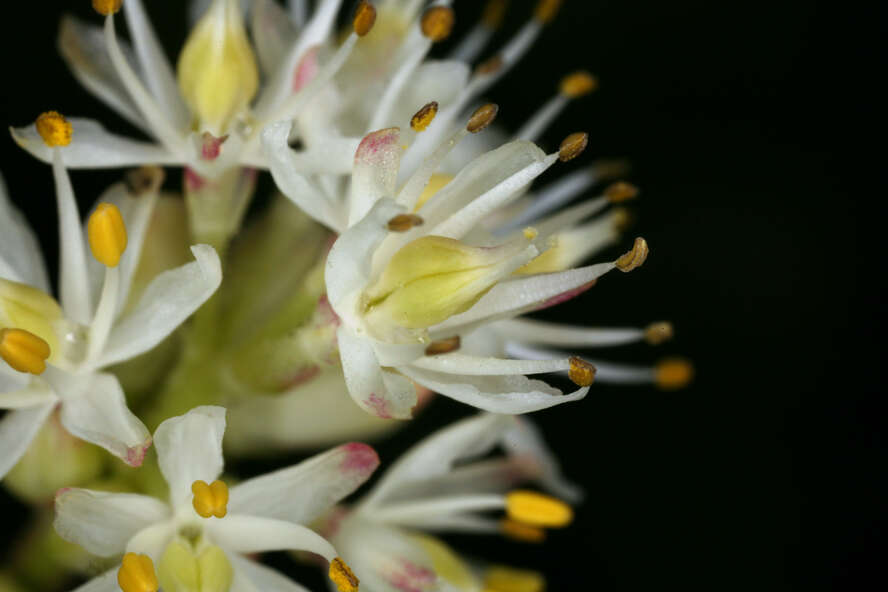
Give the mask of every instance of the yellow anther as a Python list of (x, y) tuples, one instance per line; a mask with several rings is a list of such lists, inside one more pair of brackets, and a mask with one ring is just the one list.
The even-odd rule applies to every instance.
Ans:
[(50, 147), (65, 146), (69, 145), (72, 139), (72, 126), (63, 115), (55, 111), (49, 111), (41, 114), (36, 121), (36, 129), (46, 145)]
[(583, 96), (592, 92), (598, 88), (598, 79), (587, 71), (578, 71), (565, 77), (560, 84), (560, 93), (572, 99)]
[(607, 187), (604, 192), (604, 196), (612, 203), (619, 203), (633, 199), (638, 195), (639, 191), (637, 187), (630, 183), (622, 181), (618, 181)]
[(371, 3), (366, 0), (361, 0), (356, 10), (353, 22), (353, 30), (358, 36), (362, 37), (368, 34), (372, 29), (375, 23), (377, 15), (376, 9)]
[(440, 42), (447, 38), (451, 33), (455, 20), (453, 9), (447, 6), (438, 5), (428, 8), (422, 16), (421, 21), (421, 30), (423, 34), (433, 42)]
[(424, 222), (422, 218), (415, 214), (399, 214), (388, 221), (387, 228), (393, 232), (406, 232), (414, 227), (422, 225)]
[(153, 562), (150, 557), (146, 555), (129, 552), (124, 555), (121, 565), (118, 571), (117, 581), (122, 592), (157, 592), (159, 587), (157, 576), (156, 576)]
[(620, 271), (629, 272), (639, 267), (645, 262), (649, 252), (649, 248), (644, 238), (638, 237), (635, 241), (631, 250), (623, 255), (615, 261), (615, 265)]
[(503, 64), (503, 59), (501, 55), (497, 54), (478, 65), (475, 70), (475, 74), (483, 76), (486, 75), (491, 75), (499, 70)]
[(542, 592), (545, 588), (545, 579), (540, 573), (527, 570), (523, 570), (502, 566), (492, 566), (484, 573), (484, 592)]
[(437, 341), (435, 341), (428, 345), (425, 350), (425, 355), (431, 356), (445, 354), (459, 349), (461, 345), (461, 339), (459, 335)]
[(123, 0), (92, 0), (92, 7), (100, 14), (106, 16), (117, 13), (121, 9)]
[(644, 331), (644, 338), (647, 343), (653, 345), (658, 345), (673, 338), (674, 332), (672, 324), (668, 322), (657, 322), (649, 325)]
[(17, 371), (30, 373), (36, 375), (42, 374), (46, 368), (46, 360), (51, 356), (51, 349), (48, 343), (36, 335), (25, 330), (12, 328), (0, 329), (0, 356), (10, 366)]
[(439, 106), (437, 102), (433, 101), (424, 106), (412, 116), (410, 124), (412, 129), (417, 132), (422, 132), (432, 123), (438, 111)]
[(535, 9), (535, 19), (544, 24), (550, 23), (555, 17), (561, 6), (561, 0), (540, 0)]
[(498, 29), (503, 21), (508, 4), (508, 0), (489, 0), (484, 9), (482, 16), (482, 23), (488, 28), (494, 30)]
[(514, 520), (533, 526), (556, 528), (567, 526), (573, 520), (573, 512), (570, 506), (555, 498), (532, 491), (513, 491), (506, 495), (506, 510), (509, 517)]
[(522, 232), (523, 236), (528, 240), (534, 240), (539, 234), (535, 227), (525, 227)]
[(528, 525), (518, 521), (507, 518), (500, 520), (500, 529), (502, 534), (511, 539), (523, 542), (534, 543), (540, 543), (544, 541), (546, 537), (546, 531), (539, 527)]
[(192, 505), (197, 513), (204, 518), (209, 518), (212, 516), (219, 518), (223, 518), (227, 513), (227, 505), (229, 497), (229, 493), (227, 485), (223, 481), (217, 480), (208, 485), (205, 481), (197, 480), (192, 484), (191, 488), (193, 495)]
[(454, 176), (441, 173), (434, 173), (427, 184), (417, 201), (414, 211), (417, 211), (432, 197), (452, 180)]
[(339, 592), (357, 592), (359, 589), (359, 580), (354, 574), (348, 565), (340, 558), (336, 557), (330, 562), (329, 575), (330, 580), (335, 584)]
[(488, 103), (475, 110), (468, 122), (466, 128), (471, 133), (478, 133), (490, 125), (495, 119), (498, 113), (499, 106), (494, 103)]
[(588, 134), (584, 132), (576, 132), (566, 137), (562, 142), (559, 148), (559, 160), (563, 162), (569, 161), (577, 157), (584, 151), (588, 144)]
[(95, 258), (107, 267), (116, 267), (127, 246), (127, 234), (126, 227), (119, 209), (115, 205), (108, 203), (101, 203), (90, 216), (87, 225), (87, 232), (91, 250)]
[(660, 389), (667, 390), (676, 390), (686, 387), (693, 379), (694, 371), (693, 366), (690, 361), (682, 358), (669, 358), (663, 360), (658, 363), (655, 369), (655, 383)]
[(569, 357), (570, 366), (568, 372), (569, 379), (578, 386), (585, 387), (590, 386), (594, 381), (597, 370), (594, 365), (577, 357)]

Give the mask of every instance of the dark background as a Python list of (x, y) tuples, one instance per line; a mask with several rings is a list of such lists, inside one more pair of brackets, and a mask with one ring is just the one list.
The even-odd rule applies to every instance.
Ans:
[[(670, 318), (677, 327), (677, 340), (654, 351), (647, 346), (614, 349), (601, 357), (648, 363), (665, 353), (683, 353), (695, 359), (699, 375), (691, 388), (675, 393), (597, 385), (585, 401), (535, 415), (571, 476), (589, 491), (575, 525), (540, 548), (462, 536), (451, 541), (469, 554), (547, 571), (550, 590), (639, 590), (669, 588), (732, 590), (845, 589), (882, 555), (886, 513), (880, 492), (887, 452), (883, 435), (881, 294), (870, 277), (883, 275), (876, 263), (884, 187), (873, 180), (884, 175), (882, 136), (878, 132), (876, 88), (885, 71), (883, 14), (864, 4), (808, 1), (571, 0), (522, 64), (488, 95), (501, 105), (501, 120), (514, 129), (550, 95), (562, 74), (582, 66), (600, 76), (601, 91), (573, 105), (543, 139), (551, 149), (568, 132), (587, 129), (592, 139), (584, 163), (597, 156), (623, 156), (634, 162), (631, 179), (643, 189), (636, 230), (648, 239), (653, 253), (640, 271), (603, 280), (593, 291), (549, 314), (548, 318), (617, 326)], [(56, 17), (66, 8), (92, 19), (88, 1), (48, 1), (4, 5), (2, 123), (23, 126), (47, 108), (100, 119), (117, 131), (131, 130), (77, 85), (55, 53)], [(27, 212), (49, 254), (56, 252), (53, 188), (49, 168), (26, 155), (8, 138), (0, 140), (1, 167), (14, 201)], [(410, 443), (468, 410), (448, 402), (440, 402), (393, 440), (377, 446), (384, 461), (391, 461)], [(180, 1), (147, 2), (170, 54), (175, 56), (186, 31)], [(73, 182), (84, 209), (119, 172), (73, 172)], [(457, 1), (458, 35), (476, 19), (481, 3)], [(532, 1), (515, 1), (504, 30), (514, 31), (530, 11)], [(297, 577), (313, 589), (322, 590), (320, 574), (300, 568)], [(2, 492), (4, 520), (21, 506)], [(4, 547), (16, 540), (15, 527), (4, 528)]]

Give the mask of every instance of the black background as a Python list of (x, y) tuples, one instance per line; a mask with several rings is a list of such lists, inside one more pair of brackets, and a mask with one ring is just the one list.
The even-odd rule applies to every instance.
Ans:
[[(886, 514), (880, 488), (887, 455), (883, 433), (881, 292), (869, 278), (881, 276), (880, 243), (884, 136), (879, 132), (876, 89), (886, 69), (882, 49), (884, 15), (864, 4), (808, 1), (571, 0), (521, 65), (488, 95), (501, 105), (500, 120), (514, 129), (550, 96), (562, 73), (584, 66), (600, 76), (601, 91), (571, 106), (542, 141), (552, 149), (567, 132), (589, 130), (591, 146), (580, 162), (599, 156), (623, 156), (634, 162), (631, 179), (643, 189), (635, 231), (648, 239), (653, 253), (641, 271), (607, 278), (585, 296), (549, 313), (547, 318), (616, 326), (670, 318), (677, 327), (677, 340), (653, 351), (647, 346), (620, 348), (601, 357), (649, 363), (664, 353), (683, 353), (695, 359), (699, 375), (692, 388), (676, 393), (596, 385), (585, 401), (534, 415), (571, 476), (583, 484), (589, 494), (572, 529), (554, 534), (543, 548), (472, 537), (453, 538), (454, 545), (470, 554), (547, 571), (550, 590), (638, 590), (668, 588), (731, 590), (845, 589), (882, 555)], [(87, 0), (4, 3), (1, 123), (23, 126), (47, 108), (100, 119), (119, 132), (132, 130), (78, 86), (54, 51), (58, 17), (65, 8), (97, 22)], [(2, 168), (14, 202), (26, 211), (48, 254), (57, 252), (54, 198), (49, 168), (20, 151), (8, 137), (0, 141)], [(440, 401), (393, 440), (378, 445), (383, 461), (391, 461), (411, 442), (469, 410)], [(179, 0), (146, 2), (171, 56), (175, 56), (186, 29)], [(73, 172), (74, 185), (84, 209), (120, 172)], [(18, 504), (2, 492), (5, 547), (15, 542)], [(458, 33), (466, 30), (480, 12), (480, 3), (457, 1)], [(515, 0), (504, 30), (515, 30), (531, 9), (532, 2)], [(312, 589), (323, 589), (320, 574), (301, 568), (291, 572)], [(270, 463), (240, 468), (245, 475), (275, 466)]]

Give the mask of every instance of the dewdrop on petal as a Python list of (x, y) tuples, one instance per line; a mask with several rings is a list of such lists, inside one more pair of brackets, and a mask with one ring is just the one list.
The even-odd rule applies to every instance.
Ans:
[(115, 205), (101, 202), (89, 218), (87, 225), (87, 231), (90, 247), (94, 257), (106, 267), (116, 267), (127, 246), (127, 231), (121, 213)]
[(25, 330), (4, 328), (0, 330), (0, 357), (15, 370), (36, 375), (42, 374), (46, 368), (46, 360), (51, 356), (51, 350), (48, 343), (36, 335)]
[(198, 120), (198, 128), (220, 136), (225, 131), (234, 118), (246, 110), (258, 90), (259, 76), (255, 57), (246, 34), (238, 0), (215, 0), (206, 13), (193, 29), (179, 57), (177, 72), (180, 89), (189, 107)]
[(629, 272), (639, 267), (645, 262), (649, 252), (649, 248), (644, 238), (638, 237), (635, 241), (631, 250), (623, 255), (615, 261), (615, 265), (620, 271)]
[(50, 147), (61, 147), (68, 146), (72, 139), (72, 126), (63, 115), (55, 111), (49, 111), (41, 114), (37, 119), (35, 125), (38, 132), (46, 145)]
[(509, 518), (528, 525), (551, 528), (558, 528), (566, 526), (573, 521), (573, 511), (570, 506), (555, 498), (535, 492), (519, 490), (511, 492), (506, 495), (506, 510)]
[(347, 564), (341, 558), (337, 557), (330, 562), (329, 573), (329, 578), (336, 586), (339, 592), (357, 592), (359, 589), (359, 580), (355, 575)]
[(157, 592), (159, 587), (158, 581), (151, 558), (147, 555), (128, 552), (124, 556), (117, 575), (118, 584), (122, 592)]
[(92, 0), (92, 5), (95, 11), (104, 16), (108, 16), (119, 12), (122, 6), (123, 0)]

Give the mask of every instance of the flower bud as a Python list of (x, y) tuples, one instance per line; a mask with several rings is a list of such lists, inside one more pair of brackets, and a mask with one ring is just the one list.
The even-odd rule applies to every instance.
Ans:
[(234, 117), (245, 110), (257, 92), (258, 86), (258, 70), (254, 54), (247, 37), (238, 0), (215, 0), (207, 12), (193, 29), (183, 49), (178, 62), (178, 79), (180, 88), (187, 103), (199, 122), (200, 129), (208, 130), (215, 135), (223, 134)]

